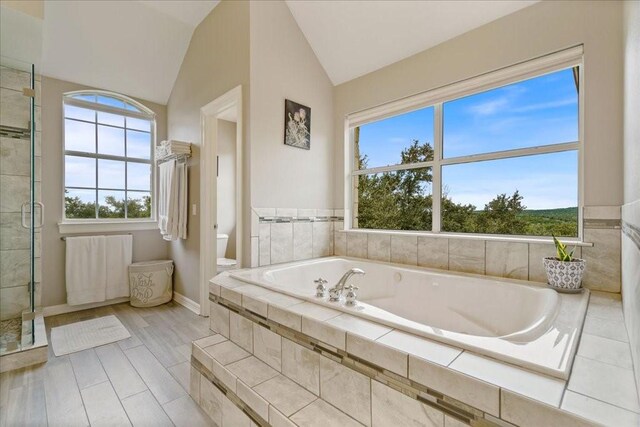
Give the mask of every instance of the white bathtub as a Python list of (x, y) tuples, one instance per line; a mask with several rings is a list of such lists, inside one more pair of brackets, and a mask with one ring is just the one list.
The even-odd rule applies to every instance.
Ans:
[[(492, 278), (483, 276), (455, 273), (340, 257), (331, 257), (232, 272), (230, 277), (360, 316), (408, 332), (470, 350), (561, 378), (567, 378), (579, 338), (588, 300), (588, 293), (577, 295), (566, 295), (530, 282)], [(349, 282), (358, 286), (358, 306), (352, 307), (315, 296), (315, 279), (322, 278), (328, 281), (328, 287), (333, 286), (347, 270), (354, 267), (361, 268), (367, 273), (363, 276), (353, 276)]]

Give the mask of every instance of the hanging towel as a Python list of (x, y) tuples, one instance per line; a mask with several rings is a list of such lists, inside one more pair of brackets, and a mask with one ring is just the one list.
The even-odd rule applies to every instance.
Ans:
[(106, 297), (106, 283), (105, 236), (84, 236), (80, 237), (67, 237), (66, 242), (66, 276), (67, 304), (74, 305), (105, 301)]
[(106, 267), (106, 300), (129, 296), (128, 268), (132, 261), (132, 245), (133, 239), (132, 235), (114, 235), (110, 236), (105, 236), (105, 249), (106, 255), (105, 259)]
[(158, 199), (158, 224), (160, 232), (163, 236), (169, 234), (170, 228), (170, 215), (172, 215), (172, 207), (170, 206), (172, 189), (174, 179), (173, 178), (175, 167), (175, 160), (169, 160), (159, 165), (159, 176)]
[(178, 162), (174, 159), (159, 164), (160, 171), (158, 199), (158, 226), (162, 235), (164, 240), (169, 240), (186, 239), (187, 235), (188, 209), (188, 168), (185, 162)]
[(179, 195), (178, 199), (179, 209), (178, 232), (178, 238), (183, 239), (187, 239), (187, 229), (188, 207), (188, 169), (186, 163), (178, 163), (177, 169), (179, 180)]

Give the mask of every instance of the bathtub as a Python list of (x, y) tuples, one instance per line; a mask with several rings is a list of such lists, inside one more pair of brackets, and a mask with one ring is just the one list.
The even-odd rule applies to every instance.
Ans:
[[(330, 257), (237, 271), (229, 274), (232, 278), (283, 293), (371, 320), (399, 330), (418, 335), (564, 379), (568, 377), (577, 346), (588, 301), (588, 291), (574, 295), (560, 294), (537, 283), (428, 269), (342, 257)], [(315, 279), (322, 278), (328, 281), (327, 287), (333, 286), (345, 272), (356, 266), (367, 273), (363, 276), (353, 276), (349, 282), (359, 287), (357, 306), (351, 306), (317, 297)]]

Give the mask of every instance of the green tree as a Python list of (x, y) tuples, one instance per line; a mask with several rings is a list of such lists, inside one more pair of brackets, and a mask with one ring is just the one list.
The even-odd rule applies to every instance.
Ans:
[(527, 207), (522, 204), (523, 196), (520, 195), (517, 189), (511, 197), (503, 193), (498, 195), (485, 206), (483, 211), (478, 215), (477, 222), (477, 232), (488, 234), (512, 234), (521, 235), (525, 233), (526, 227), (526, 223), (520, 215)]
[[(67, 218), (96, 218), (96, 206), (94, 202), (84, 202), (77, 196), (73, 197), (65, 195), (65, 212)], [(105, 205), (98, 205), (98, 218), (125, 218), (125, 201), (112, 196), (105, 197)], [(149, 218), (151, 215), (151, 197), (146, 195), (139, 199), (128, 199), (127, 204), (127, 218)]]

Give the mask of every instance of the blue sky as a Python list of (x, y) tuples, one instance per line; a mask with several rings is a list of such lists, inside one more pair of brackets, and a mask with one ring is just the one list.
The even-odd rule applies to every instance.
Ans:
[[(568, 69), (445, 103), (443, 107), (444, 125), (443, 156), (447, 158), (512, 149), (574, 141), (578, 141), (578, 100), (572, 70)], [(517, 188), (524, 197), (523, 203), (530, 209), (541, 209), (577, 206), (577, 177), (578, 161), (576, 151), (509, 159), (453, 165), (443, 167), (443, 189), (456, 203), (470, 203), (479, 208), (500, 193), (512, 194)], [(360, 131), (360, 152), (369, 158), (368, 167), (383, 166), (400, 163), (400, 152), (416, 139), (433, 143), (433, 108), (431, 107), (361, 126)]]

